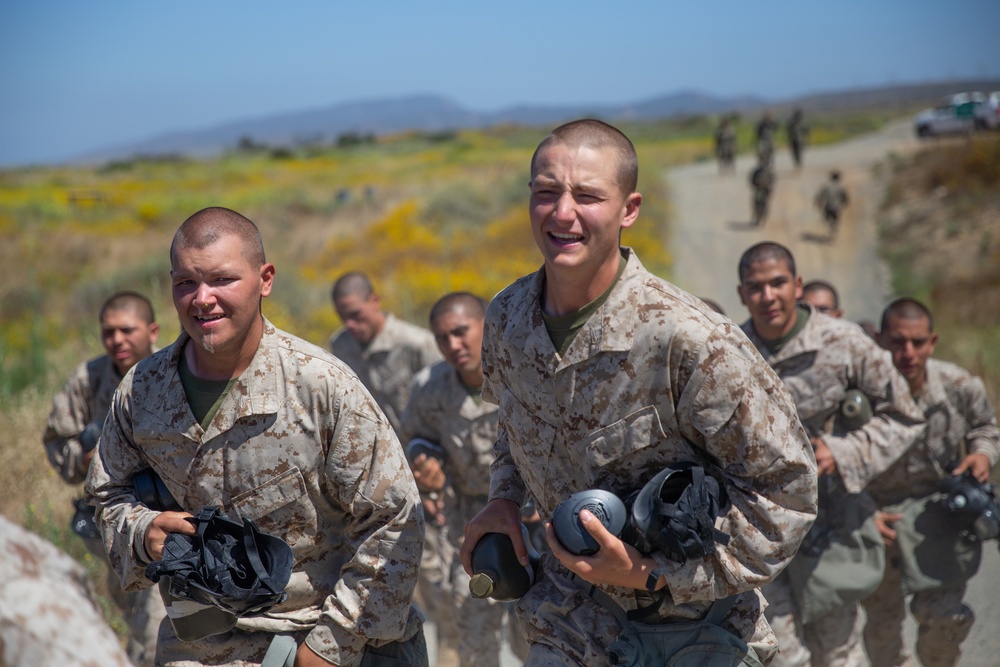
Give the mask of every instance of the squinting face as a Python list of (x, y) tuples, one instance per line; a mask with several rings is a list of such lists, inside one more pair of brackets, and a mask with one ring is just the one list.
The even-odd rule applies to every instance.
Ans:
[(348, 295), (334, 300), (334, 307), (344, 326), (350, 335), (363, 345), (368, 344), (381, 330), (385, 317), (381, 310), (378, 296), (373, 294), (365, 298), (355, 295)]
[(482, 318), (469, 316), (464, 308), (446, 312), (438, 316), (430, 325), (439, 349), (447, 363), (464, 375), (475, 374), (481, 370), (481, 353), (484, 322)]
[(217, 355), (240, 354), (251, 340), (255, 346), (263, 327), (260, 311), (260, 299), (270, 294), (274, 273), (274, 265), (253, 266), (245, 256), (240, 238), (233, 235), (226, 235), (204, 248), (182, 248), (177, 251), (171, 271), (173, 300), (182, 326), (200, 350)]
[(154, 323), (147, 323), (131, 309), (106, 310), (102, 319), (102, 341), (105, 349), (118, 371), (123, 375), (137, 363), (152, 353), (152, 348), (158, 338), (158, 325)]
[(890, 316), (887, 320), (885, 329), (879, 333), (878, 339), (881, 346), (891, 353), (894, 365), (911, 386), (911, 390), (915, 391), (922, 387), (926, 374), (926, 361), (933, 355), (938, 336), (930, 330), (929, 321), (925, 317), (909, 319)]
[(801, 277), (793, 276), (786, 260), (766, 259), (752, 264), (744, 276), (742, 283), (738, 288), (741, 301), (748, 309), (756, 332), (765, 340), (775, 340), (788, 333), (794, 327), (796, 319), (796, 304), (802, 295), (802, 284)]
[(641, 197), (637, 192), (627, 196), (622, 193), (617, 180), (618, 160), (614, 150), (552, 144), (543, 149), (536, 155), (535, 168), (530, 186), (530, 216), (534, 238), (548, 267), (557, 270), (581, 270), (594, 275), (600, 267), (612, 261), (617, 268), (620, 230), (633, 224), (638, 215)]

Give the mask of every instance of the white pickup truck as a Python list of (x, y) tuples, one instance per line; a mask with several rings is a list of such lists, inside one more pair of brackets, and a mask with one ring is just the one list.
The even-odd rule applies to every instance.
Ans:
[(1000, 116), (995, 105), (995, 96), (989, 97), (980, 92), (953, 94), (943, 99), (938, 106), (919, 112), (914, 119), (914, 130), (918, 137), (930, 137), (943, 134), (964, 133), (980, 130), (993, 130), (1000, 127)]

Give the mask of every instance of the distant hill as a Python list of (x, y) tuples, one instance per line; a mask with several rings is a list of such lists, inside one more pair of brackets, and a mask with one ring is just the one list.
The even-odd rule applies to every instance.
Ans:
[(721, 97), (694, 90), (685, 90), (625, 105), (570, 105), (558, 106), (520, 105), (494, 112), (481, 112), (467, 109), (444, 97), (424, 95), (350, 102), (319, 109), (238, 120), (212, 127), (167, 133), (136, 142), (113, 146), (80, 156), (72, 162), (97, 162), (140, 155), (184, 154), (194, 156), (207, 156), (234, 148), (244, 137), (266, 145), (290, 145), (318, 141), (331, 142), (344, 133), (373, 134), (378, 135), (409, 130), (432, 132), (468, 128), (483, 128), (503, 123), (530, 126), (547, 125), (582, 116), (593, 116), (611, 120), (652, 120), (687, 115), (715, 114), (732, 111), (748, 112), (765, 108), (777, 111), (799, 105), (807, 111), (844, 111), (872, 108), (911, 108), (917, 104), (930, 104), (947, 94), (964, 90), (999, 90), (1000, 81), (958, 81), (820, 93), (787, 100), (768, 100), (755, 96)]

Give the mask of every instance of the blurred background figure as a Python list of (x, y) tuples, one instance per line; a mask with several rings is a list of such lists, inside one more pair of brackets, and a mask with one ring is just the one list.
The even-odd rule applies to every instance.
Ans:
[(810, 304), (818, 311), (826, 315), (837, 318), (843, 317), (843, 311), (840, 307), (838, 294), (833, 285), (828, 282), (821, 280), (814, 280), (807, 283), (803, 286), (803, 294), (802, 299)]
[(796, 168), (800, 168), (802, 163), (802, 154), (808, 135), (808, 128), (804, 123), (802, 110), (796, 106), (786, 124), (787, 137), (793, 162)]
[(839, 170), (834, 170), (829, 173), (829, 178), (816, 194), (815, 204), (821, 211), (828, 227), (831, 238), (836, 234), (842, 209), (848, 205), (849, 198), (841, 182), (841, 174)]
[(719, 166), (720, 173), (734, 172), (735, 168), (736, 140), (736, 135), (733, 118), (730, 116), (724, 116), (721, 120), (715, 134), (715, 151)]
[(765, 111), (762, 115), (755, 128), (756, 146), (756, 152), (758, 157), (758, 161), (762, 164), (771, 164), (773, 159), (775, 135), (778, 127), (776, 122), (770, 112)]
[(770, 158), (766, 160), (762, 159), (756, 168), (751, 172), (750, 183), (752, 190), (752, 206), (751, 225), (755, 227), (761, 226), (767, 218), (769, 203), (775, 183), (775, 174)]

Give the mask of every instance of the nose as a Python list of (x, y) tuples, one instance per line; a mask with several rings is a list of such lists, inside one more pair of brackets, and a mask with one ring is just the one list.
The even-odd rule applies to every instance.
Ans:
[(211, 303), (211, 291), (208, 286), (204, 284), (200, 284), (197, 289), (194, 296), (194, 305), (199, 308), (206, 309), (210, 307)]
[(119, 345), (125, 342), (126, 338), (125, 334), (122, 330), (115, 329), (112, 335), (112, 340), (114, 345)]
[(767, 285), (763, 286), (761, 291), (762, 297), (765, 301), (769, 301), (773, 299), (773, 291), (771, 287)]
[(572, 222), (575, 218), (575, 201), (571, 193), (566, 192), (561, 195), (556, 203), (554, 214), (555, 219), (559, 221)]
[(446, 347), (449, 352), (453, 352), (457, 351), (461, 349), (461, 338), (453, 335), (448, 335), (446, 343)]

